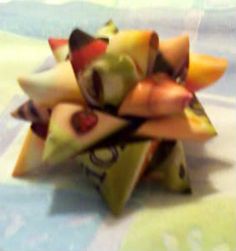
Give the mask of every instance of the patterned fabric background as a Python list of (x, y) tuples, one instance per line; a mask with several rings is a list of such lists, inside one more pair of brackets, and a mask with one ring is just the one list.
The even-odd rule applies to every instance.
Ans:
[[(172, 0), (165, 1), (143, 0), (101, 0), (81, 1), (59, 0), (11, 0), (0, 0), (0, 155), (0, 251), (53, 251), (78, 250), (127, 251), (206, 251), (236, 251), (236, 167), (235, 163), (236, 135), (235, 97), (236, 65), (236, 2), (232, 0), (186, 0), (182, 1)], [(85, 181), (81, 176), (74, 176), (68, 173), (63, 176), (50, 177), (46, 180), (20, 179), (12, 178), (11, 173), (22, 143), (27, 127), (25, 123), (12, 119), (9, 113), (26, 98), (18, 87), (16, 80), (17, 76), (30, 72), (39, 66), (50, 53), (46, 40), (50, 36), (68, 36), (73, 27), (78, 26), (90, 32), (94, 31), (111, 17), (120, 28), (154, 28), (163, 37), (170, 37), (186, 31), (190, 34), (192, 50), (226, 57), (229, 61), (229, 68), (225, 76), (214, 86), (198, 94), (217, 129), (219, 134), (217, 138), (204, 145), (189, 143), (185, 143), (193, 188), (193, 195), (187, 196), (158, 191), (154, 187), (141, 184), (135, 192), (122, 217), (116, 218), (112, 216), (97, 193)]]

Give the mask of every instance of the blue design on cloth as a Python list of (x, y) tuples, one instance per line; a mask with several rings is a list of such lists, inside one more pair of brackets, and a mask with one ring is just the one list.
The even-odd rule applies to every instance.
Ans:
[(64, 190), (62, 189), (54, 190), (50, 188), (41, 186), (31, 186), (30, 192), (27, 187), (20, 187), (18, 190), (18, 196), (15, 196), (16, 186), (0, 186), (1, 191), (0, 196), (1, 203), (0, 212), (0, 231), (1, 235), (0, 250), (15, 250), (16, 246), (18, 251), (30, 251), (41, 250), (54, 251), (72, 250), (81, 251), (86, 249), (94, 237), (107, 212), (103, 207), (103, 203), (100, 201), (100, 197), (95, 194), (91, 196), (87, 194), (82, 194), (79, 189), (73, 190)]

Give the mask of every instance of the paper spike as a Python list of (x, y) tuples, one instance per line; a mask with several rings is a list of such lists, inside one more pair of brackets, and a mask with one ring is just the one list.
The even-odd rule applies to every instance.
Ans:
[(77, 104), (61, 103), (54, 108), (51, 117), (49, 125), (49, 132), (46, 141), (43, 158), (47, 163), (56, 164), (67, 160), (94, 145), (103, 139), (118, 131), (129, 124), (126, 120), (116, 117), (94, 110), (87, 109)]
[(36, 73), (28, 76), (20, 77), (18, 81), (20, 85), (27, 95), (33, 100), (40, 105), (47, 107), (54, 107), (57, 103), (65, 101), (76, 102), (84, 104), (84, 100), (81, 94), (79, 86), (75, 78), (70, 62), (67, 61), (59, 63), (51, 69), (40, 73)]
[(179, 114), (164, 116), (160, 118), (156, 119), (150, 119), (145, 122), (136, 130), (135, 135), (155, 138), (172, 139), (176, 139), (191, 140), (202, 141), (207, 140), (213, 137), (217, 134), (215, 129), (206, 114), (204, 110), (199, 101), (195, 98), (192, 103), (190, 107), (185, 108), (184, 112)]
[(228, 65), (228, 61), (225, 59), (201, 54), (191, 53), (190, 56), (190, 63), (186, 81), (186, 88), (194, 92), (200, 89), (207, 87), (217, 81), (223, 75), (226, 70)]
[(190, 102), (192, 98), (192, 94), (186, 89), (182, 86), (173, 81), (171, 78), (164, 74), (158, 74), (139, 82), (129, 93), (124, 100), (121, 105), (118, 114), (121, 115), (129, 115), (145, 117), (155, 117), (175, 113), (182, 112), (184, 109)]

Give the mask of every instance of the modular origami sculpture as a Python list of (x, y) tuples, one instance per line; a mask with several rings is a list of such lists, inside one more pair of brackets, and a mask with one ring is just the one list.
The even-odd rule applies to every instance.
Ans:
[(69, 161), (71, 165), (82, 169), (104, 198), (113, 213), (117, 214), (121, 213), (137, 183), (144, 178), (158, 182), (171, 191), (190, 193), (191, 187), (185, 157), (182, 140), (203, 141), (209, 140), (216, 135), (216, 131), (196, 96), (195, 92), (212, 84), (222, 76), (228, 66), (225, 59), (189, 52), (189, 35), (181, 35), (177, 37), (161, 41), (154, 30), (119, 30), (111, 20), (93, 36), (78, 29), (73, 30), (69, 39), (50, 38), (48, 41), (57, 62), (55, 66), (47, 70), (18, 78), (21, 87), (30, 99), (11, 113), (14, 117), (30, 121), (31, 125), (13, 173), (14, 176), (23, 176), (37, 171), (42, 172), (58, 166)]

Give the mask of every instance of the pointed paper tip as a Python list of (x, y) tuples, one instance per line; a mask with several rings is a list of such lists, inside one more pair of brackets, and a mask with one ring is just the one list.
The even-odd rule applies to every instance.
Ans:
[(18, 115), (18, 109), (15, 110), (11, 112), (10, 113), (12, 117), (16, 118), (20, 117)]
[(176, 37), (176, 43), (179, 43), (180, 46), (182, 43), (183, 47), (185, 44), (185, 46), (189, 46), (189, 34), (188, 33), (184, 33), (180, 35), (181, 36)]
[(211, 85), (216, 83), (224, 74), (228, 67), (228, 60), (224, 58), (212, 56), (204, 54), (191, 53), (190, 56), (190, 62), (189, 69), (187, 74), (186, 85), (185, 85), (187, 89), (193, 92), (195, 92), (199, 90), (207, 87)]
[(53, 143), (49, 135), (49, 139), (47, 136), (45, 143), (44, 149), (43, 151), (42, 160), (45, 165), (50, 166), (58, 165), (65, 161), (69, 159), (70, 158), (67, 158), (63, 159), (63, 154), (59, 154), (58, 151), (60, 150), (57, 145)]
[(59, 38), (48, 38), (48, 42), (52, 50), (56, 50), (57, 48), (68, 44), (68, 40), (67, 39)]
[(218, 134), (218, 133), (213, 125), (212, 126), (212, 133), (211, 131), (212, 135), (211, 133), (212, 138), (216, 137)]
[(187, 92), (184, 98), (183, 99), (182, 103), (183, 107), (184, 108), (188, 106), (191, 102), (193, 98), (193, 94), (191, 92)]
[(185, 32), (182, 34), (181, 34), (180, 38), (181, 38), (186, 41), (189, 40), (189, 34)]
[(214, 57), (214, 58), (212, 57), (214, 61), (215, 59), (215, 64), (218, 65), (217, 71), (218, 70), (216, 75), (217, 77), (215, 81), (216, 81), (222, 77), (227, 69), (228, 69), (229, 63), (227, 59), (218, 57)]
[(20, 87), (24, 88), (22, 87), (26, 85), (27, 85), (27, 81), (28, 83), (27, 78), (26, 76), (21, 76), (17, 78), (17, 82), (19, 83)]

